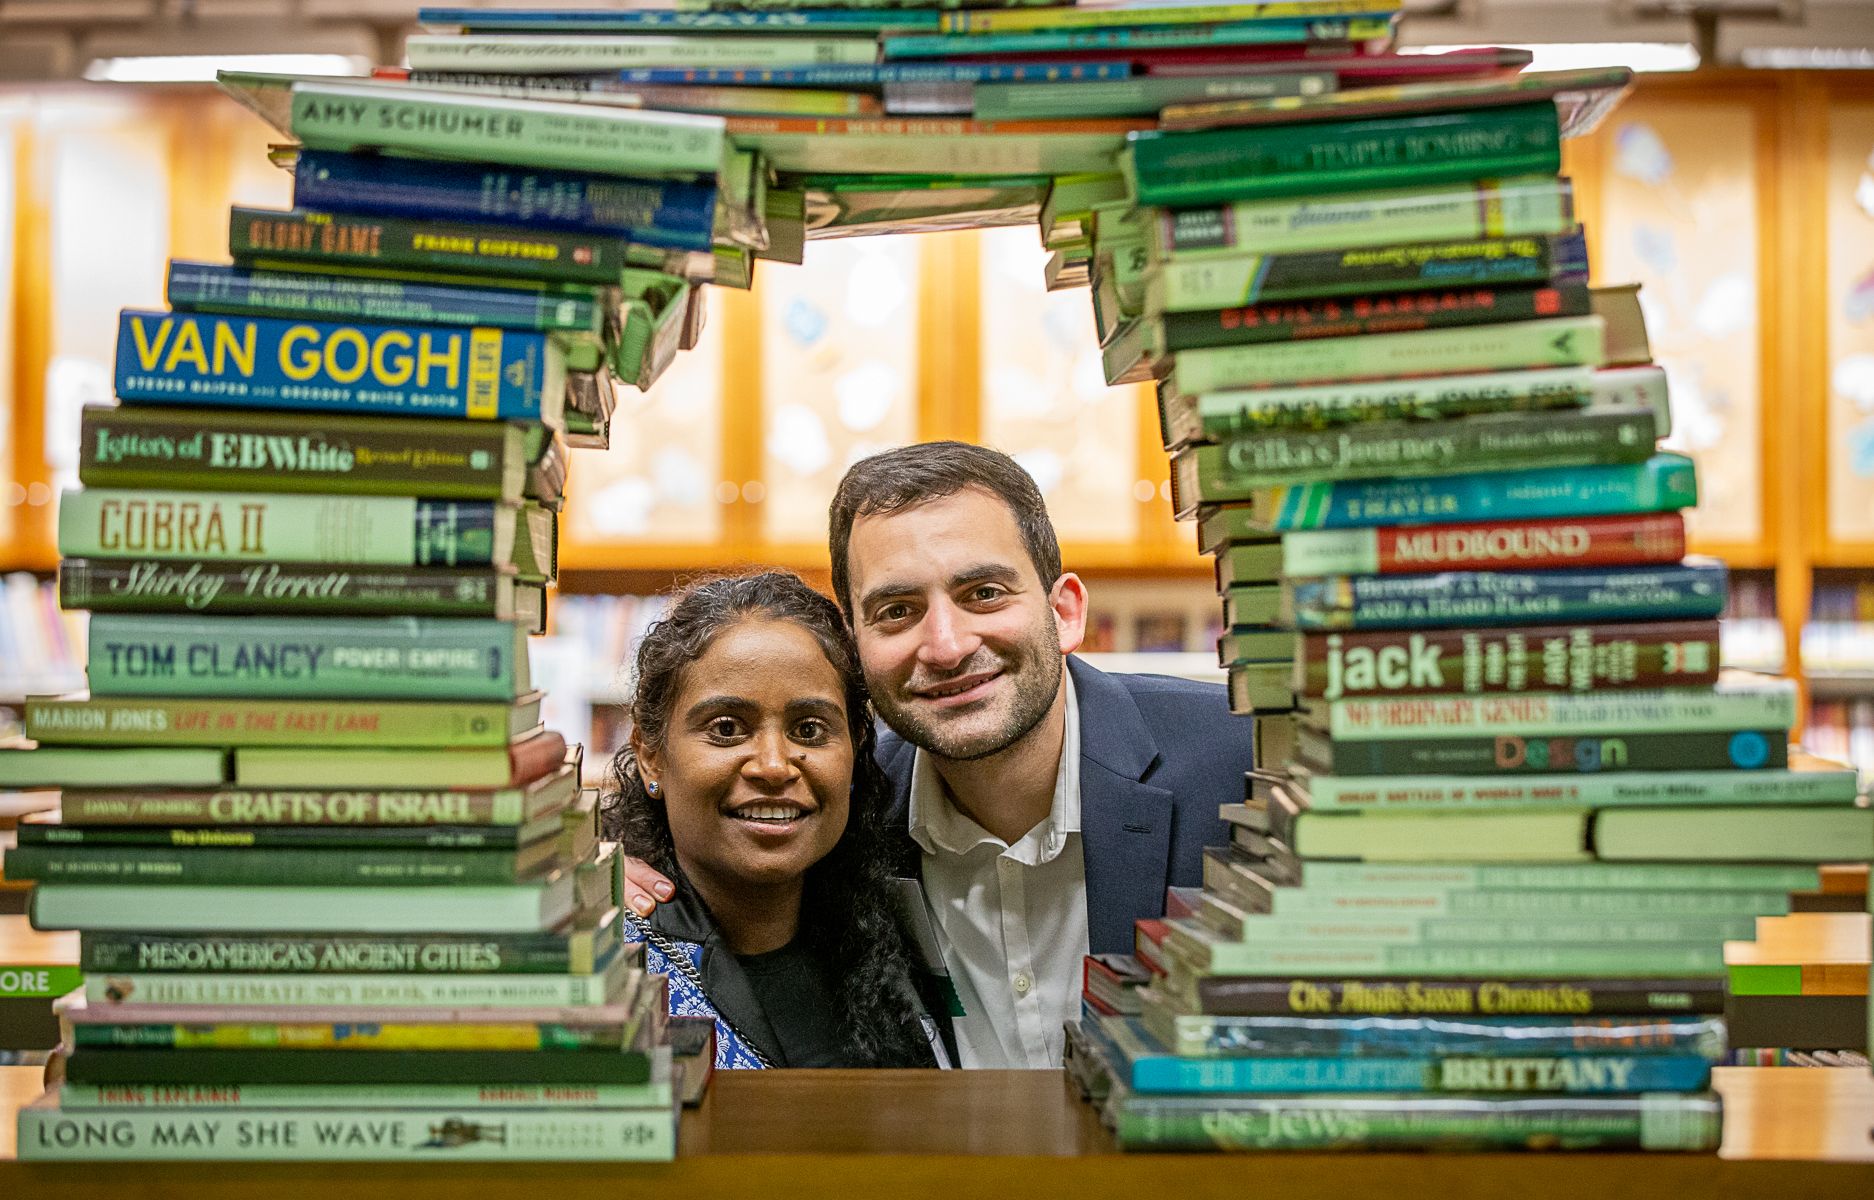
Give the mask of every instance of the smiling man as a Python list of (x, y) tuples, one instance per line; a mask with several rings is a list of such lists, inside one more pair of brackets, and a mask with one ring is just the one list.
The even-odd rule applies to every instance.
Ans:
[(1061, 1062), (1064, 1022), (1079, 1016), (1082, 957), (1088, 952), (1130, 952), (1134, 921), (1162, 914), (1166, 886), (1200, 883), (1203, 846), (1226, 840), (1217, 806), (1240, 799), (1251, 760), (1251, 721), (1230, 715), (1223, 687), (1154, 676), (1105, 674), (1072, 657), (1086, 631), (1087, 586), (1062, 568), (1058, 542), (1038, 487), (1014, 459), (983, 447), (945, 441), (904, 447), (862, 460), (847, 472), (829, 509), (829, 542), (834, 590), (854, 629), (873, 703), (892, 732), (880, 738), (879, 761), (894, 782), (948, 970), (964, 1009), (953, 1026), (962, 1066), (1055, 1068)]

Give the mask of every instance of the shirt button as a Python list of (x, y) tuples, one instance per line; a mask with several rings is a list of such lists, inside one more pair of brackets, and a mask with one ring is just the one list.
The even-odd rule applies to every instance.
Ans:
[(1026, 972), (1015, 975), (1012, 982), (1016, 993), (1021, 996), (1025, 996), (1032, 989), (1033, 981)]

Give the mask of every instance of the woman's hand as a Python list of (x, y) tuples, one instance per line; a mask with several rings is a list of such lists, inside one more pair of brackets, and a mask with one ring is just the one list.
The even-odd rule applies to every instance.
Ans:
[(648, 917), (659, 903), (670, 899), (674, 894), (674, 886), (671, 880), (643, 861), (627, 856), (624, 859), (624, 901), (629, 908), (640, 917)]

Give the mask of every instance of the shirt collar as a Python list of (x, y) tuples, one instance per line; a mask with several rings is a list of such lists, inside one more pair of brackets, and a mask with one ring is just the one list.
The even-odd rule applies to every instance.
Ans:
[(1079, 779), (1080, 751), (1080, 715), (1073, 678), (1063, 662), (1062, 676), (1065, 698), (1063, 740), (1050, 811), (1047, 818), (1011, 847), (1005, 844), (955, 807), (926, 751), (919, 747), (914, 754), (908, 797), (909, 834), (925, 853), (961, 856), (983, 845), (994, 845), (1033, 865), (1053, 860), (1064, 849), (1068, 836), (1082, 831)]

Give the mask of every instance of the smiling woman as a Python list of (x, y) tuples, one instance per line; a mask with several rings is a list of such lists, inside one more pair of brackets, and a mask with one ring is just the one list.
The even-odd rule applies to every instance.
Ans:
[(615, 792), (607, 798), (606, 834), (675, 881), (675, 893), (648, 918), (627, 920), (645, 942), (651, 968), (669, 974), (673, 1014), (710, 1016), (718, 1022), (718, 1067), (929, 1066), (935, 1061), (902, 938), (894, 922), (883, 811), (890, 792), (872, 757), (874, 728), (856, 656), (835, 605), (791, 574), (769, 573), (704, 581), (677, 595), (666, 617), (649, 629), (637, 653), (631, 741), (613, 763)]

